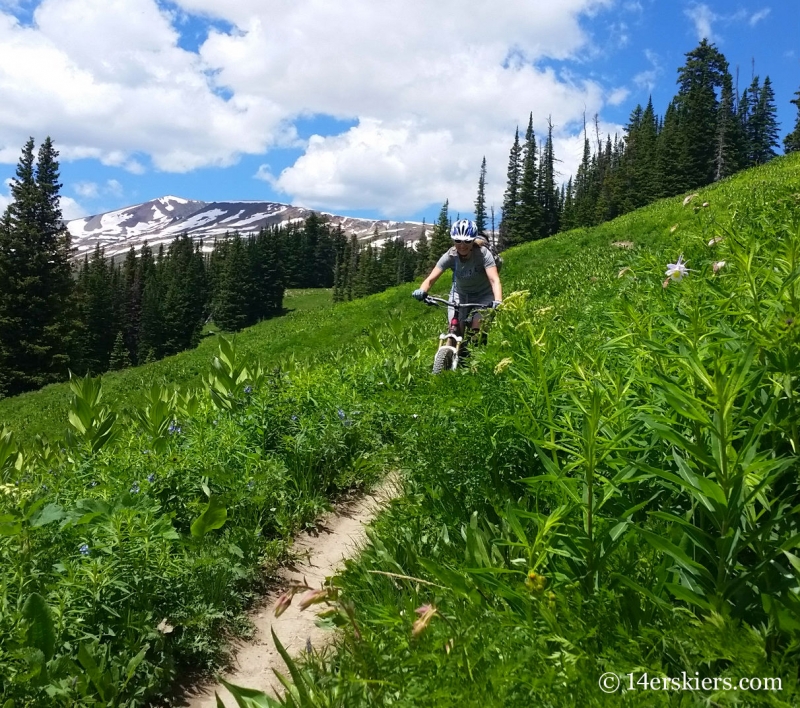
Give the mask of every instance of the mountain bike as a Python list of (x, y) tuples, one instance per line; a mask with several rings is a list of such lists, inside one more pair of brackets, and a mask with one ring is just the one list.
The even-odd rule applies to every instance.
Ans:
[[(491, 309), (491, 306), (481, 303), (460, 303), (429, 295), (421, 302), (432, 306), (447, 307), (454, 307), (454, 315), (450, 320), (448, 332), (439, 335), (439, 347), (435, 355), (433, 365), (433, 373), (438, 374), (446, 370), (456, 370), (460, 359), (463, 358), (466, 345), (463, 337), (465, 324), (471, 326), (473, 318), (477, 311)], [(467, 311), (467, 315), (462, 322), (459, 318), (460, 308), (472, 308)]]

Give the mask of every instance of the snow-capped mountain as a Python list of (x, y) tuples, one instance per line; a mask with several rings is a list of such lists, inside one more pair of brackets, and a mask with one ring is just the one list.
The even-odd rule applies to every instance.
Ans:
[[(186, 233), (195, 240), (203, 239), (203, 250), (210, 251), (215, 238), (220, 239), (235, 232), (245, 235), (257, 232), (263, 227), (302, 221), (311, 214), (311, 210), (279, 203), (255, 201), (207, 202), (185, 199), (173, 196), (165, 196), (148, 202), (97, 215), (69, 221), (67, 227), (71, 235), (76, 258), (92, 252), (98, 244), (104, 249), (106, 256), (118, 256), (125, 253), (133, 246), (138, 249), (146, 240), (155, 251), (161, 243), (168, 244), (177, 236)], [(379, 246), (387, 240), (400, 237), (407, 243), (415, 242), (422, 233), (422, 224), (418, 222), (401, 222), (353, 218), (322, 213), (334, 227), (339, 223), (348, 238), (353, 232), (361, 241), (370, 241)], [(431, 235), (431, 226), (426, 226), (427, 236)]]

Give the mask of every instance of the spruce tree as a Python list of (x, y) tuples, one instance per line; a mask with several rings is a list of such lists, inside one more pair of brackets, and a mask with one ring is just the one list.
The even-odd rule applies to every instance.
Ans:
[(117, 328), (114, 318), (113, 285), (112, 263), (106, 257), (98, 243), (89, 262), (84, 280), (83, 307), (84, 327), (83, 364), (85, 371), (94, 375), (99, 375), (107, 370)]
[(706, 185), (713, 181), (715, 172), (717, 121), (719, 103), (715, 92), (722, 88), (724, 76), (728, 73), (728, 64), (725, 58), (714, 45), (703, 39), (697, 48), (686, 54), (686, 64), (678, 69), (679, 92), (676, 98), (681, 118), (680, 125), (684, 140), (689, 149), (688, 155), (687, 176), (690, 188)]
[(162, 313), (164, 328), (163, 355), (171, 355), (195, 346), (199, 342), (208, 295), (206, 278), (202, 254), (197, 250), (193, 241), (184, 233), (171, 243), (164, 261), (161, 285), (163, 294)]
[(62, 219), (59, 198), (60, 189), (57, 153), (49, 136), (40, 146), (35, 165), (33, 137), (26, 143), (10, 186), (11, 201), (5, 213), (0, 231), (0, 394), (13, 395), (64, 379), (68, 371), (74, 321), (73, 283), (70, 262), (70, 238)]
[(546, 237), (559, 232), (560, 206), (559, 190), (555, 183), (555, 160), (552, 133), (552, 122), (548, 117), (548, 135), (540, 163), (540, 175), (538, 193), (541, 215), (540, 237)]
[(751, 121), (752, 127), (750, 133), (751, 165), (759, 165), (764, 164), (776, 156), (775, 147), (779, 146), (779, 133), (777, 119), (777, 109), (775, 103), (774, 92), (768, 75), (758, 93), (758, 100), (752, 110)]
[(452, 244), (450, 235), (449, 208), (449, 200), (446, 200), (441, 209), (437, 222), (434, 226), (430, 246), (428, 272), (436, 264), (443, 254), (451, 248)]
[(517, 227), (517, 214), (519, 198), (519, 190), (521, 175), (521, 148), (519, 140), (519, 129), (516, 128), (514, 142), (510, 151), (507, 175), (507, 185), (504, 195), (501, 220), (499, 228), (499, 249), (503, 250), (513, 243)]
[(784, 147), (785, 153), (788, 153), (800, 151), (800, 89), (795, 94), (795, 98), (790, 101), (797, 109), (797, 115), (793, 131), (786, 135), (784, 139)]
[(162, 311), (162, 290), (160, 274), (161, 269), (146, 241), (141, 250), (140, 262), (142, 285), (142, 297), (139, 336), (137, 348), (137, 362), (144, 363), (161, 358), (166, 334), (164, 330)]
[(514, 244), (532, 240), (540, 237), (542, 214), (537, 192), (538, 173), (537, 168), (537, 152), (531, 112), (523, 146), (522, 167), (518, 206), (516, 212), (516, 229), (510, 236), (510, 243)]
[(109, 370), (115, 371), (131, 367), (131, 362), (123, 333), (120, 329), (116, 336), (110, 358), (109, 365)]
[(477, 231), (479, 236), (485, 237), (486, 233), (486, 223), (487, 219), (486, 214), (485, 191), (486, 167), (486, 159), (484, 155), (482, 160), (479, 179), (477, 196), (475, 204), (475, 222)]
[(718, 181), (732, 175), (744, 166), (746, 158), (746, 138), (739, 119), (736, 113), (735, 100), (732, 76), (726, 71), (723, 77), (721, 95), (717, 117), (714, 164), (714, 180)]
[(248, 320), (248, 304), (252, 294), (252, 278), (245, 244), (240, 235), (236, 232), (231, 240), (221, 245), (225, 251), (221, 271), (213, 303), (213, 314), (214, 322), (222, 329), (229, 332), (235, 332), (250, 324)]

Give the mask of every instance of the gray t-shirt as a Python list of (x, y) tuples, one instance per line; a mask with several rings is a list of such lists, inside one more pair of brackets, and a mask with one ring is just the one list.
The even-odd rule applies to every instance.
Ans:
[(486, 268), (496, 266), (495, 260), (490, 250), (476, 245), (472, 250), (469, 257), (462, 261), (457, 254), (455, 247), (448, 250), (439, 260), (436, 265), (442, 270), (452, 269), (454, 273), (453, 289), (461, 295), (478, 296), (492, 295), (491, 284), (486, 273)]

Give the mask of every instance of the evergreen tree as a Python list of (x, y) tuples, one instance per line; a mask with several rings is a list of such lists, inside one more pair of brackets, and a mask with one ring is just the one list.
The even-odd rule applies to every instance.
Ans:
[(540, 237), (543, 238), (559, 232), (560, 208), (559, 190), (555, 183), (555, 162), (551, 120), (548, 117), (548, 135), (540, 163), (540, 174), (538, 193), (541, 215)]
[(542, 214), (537, 192), (537, 152), (531, 112), (523, 148), (522, 169), (519, 193), (519, 201), (516, 213), (516, 230), (510, 234), (510, 244), (520, 243), (538, 238), (541, 234)]
[[(157, 360), (161, 356), (166, 335), (164, 331), (162, 312), (162, 290), (160, 274), (161, 270), (158, 260), (154, 259), (151, 248), (145, 243), (141, 250), (140, 262), (142, 286), (142, 295), (141, 312), (137, 353), (137, 362), (144, 363)], [(159, 252), (163, 255), (160, 248)]]
[(592, 192), (592, 184), (594, 180), (592, 163), (591, 148), (584, 122), (584, 145), (582, 159), (576, 174), (574, 189), (574, 227), (589, 226), (593, 224), (595, 205)]
[(752, 109), (749, 126), (750, 162), (753, 166), (763, 164), (776, 156), (775, 147), (779, 146), (779, 133), (777, 119), (777, 109), (775, 104), (774, 93), (768, 75), (758, 93), (758, 101)]
[(735, 101), (732, 76), (726, 71), (723, 77), (721, 96), (717, 118), (717, 124), (715, 140), (714, 173), (714, 181), (726, 178), (739, 170), (744, 166), (746, 158), (746, 138), (739, 118), (736, 113)]
[(687, 174), (690, 188), (706, 185), (713, 181), (715, 173), (715, 165), (718, 104), (716, 89), (722, 89), (724, 77), (728, 72), (728, 65), (725, 58), (714, 45), (703, 39), (697, 48), (686, 54), (686, 64), (679, 68), (677, 102), (681, 119), (680, 126), (684, 140), (689, 149), (688, 155)]
[(795, 98), (790, 101), (797, 109), (797, 115), (793, 131), (786, 135), (784, 139), (784, 149), (787, 154), (793, 152), (800, 151), (800, 89), (795, 94)]
[(110, 370), (119, 370), (131, 367), (131, 362), (122, 330), (120, 330), (116, 336), (110, 358), (109, 367)]
[(475, 204), (475, 222), (477, 230), (479, 236), (485, 237), (486, 233), (486, 215), (485, 192), (486, 166), (486, 159), (484, 155), (482, 160), (479, 179), (477, 196)]
[(98, 376), (108, 369), (110, 356), (114, 343), (116, 324), (114, 320), (114, 299), (112, 265), (98, 244), (86, 268), (86, 274), (82, 279), (83, 297), (82, 310), (84, 329), (84, 338), (82, 350), (84, 371)]
[(449, 209), (449, 200), (446, 200), (441, 209), (437, 222), (434, 226), (430, 246), (428, 269), (428, 273), (438, 261), (444, 253), (450, 249), (452, 245), (450, 234)]
[(34, 165), (34, 141), (31, 137), (25, 146), (10, 186), (11, 201), (4, 215), (0, 232), (0, 394), (13, 395), (65, 378), (70, 361), (71, 336), (74, 329), (74, 307), (69, 235), (63, 223), (59, 202), (60, 183), (56, 150), (48, 136), (41, 145)]
[(681, 125), (682, 119), (676, 102), (674, 99), (667, 108), (657, 142), (656, 159), (660, 197), (669, 197), (683, 193), (693, 186), (689, 180), (687, 165), (689, 161), (688, 149), (684, 132)]
[(517, 215), (521, 174), (521, 148), (519, 140), (519, 129), (516, 128), (514, 142), (510, 151), (507, 175), (507, 182), (502, 209), (502, 216), (499, 229), (499, 249), (503, 250), (513, 243), (515, 234), (517, 230)]
[(163, 295), (162, 312), (164, 327), (163, 355), (170, 355), (196, 346), (199, 342), (208, 295), (203, 256), (187, 234), (182, 234), (171, 243), (164, 260), (161, 284)]
[(240, 235), (235, 233), (233, 238), (217, 247), (225, 249), (213, 304), (213, 321), (222, 329), (229, 332), (235, 332), (250, 324), (248, 320), (249, 310), (248, 304), (252, 299), (253, 291), (249, 260), (245, 244)]
[(123, 267), (122, 285), (124, 289), (124, 315), (121, 321), (124, 342), (131, 362), (135, 362), (135, 354), (138, 349), (139, 331), (141, 315), (143, 283), (140, 265), (134, 248), (132, 245), (126, 256)]

